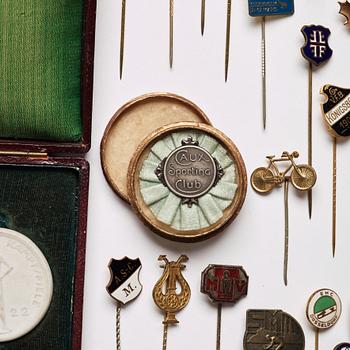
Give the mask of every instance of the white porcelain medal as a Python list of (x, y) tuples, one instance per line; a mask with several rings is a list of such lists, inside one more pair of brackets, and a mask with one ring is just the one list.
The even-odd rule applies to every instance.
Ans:
[(0, 228), (0, 343), (16, 339), (26, 334), (35, 328), (45, 316), (51, 302), (53, 290), (53, 282), (50, 268), (46, 259), (38, 247), (28, 238), (19, 232), (12, 230)]

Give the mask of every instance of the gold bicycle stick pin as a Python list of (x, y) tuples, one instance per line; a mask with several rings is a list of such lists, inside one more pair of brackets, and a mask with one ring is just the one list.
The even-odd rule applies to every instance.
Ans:
[[(289, 226), (288, 199), (289, 182), (291, 182), (295, 189), (302, 191), (308, 191), (315, 185), (317, 177), (316, 173), (313, 167), (305, 164), (299, 165), (296, 164), (294, 159), (299, 157), (299, 152), (295, 151), (291, 153), (284, 151), (279, 159), (274, 156), (276, 155), (266, 156), (270, 164), (266, 167), (260, 167), (254, 170), (251, 176), (251, 184), (254, 190), (261, 194), (269, 193), (276, 187), (284, 186), (284, 202), (285, 224), (284, 262), (284, 270), (283, 274), (284, 278), (284, 284), (287, 285), (288, 281), (287, 275), (288, 267)], [(282, 172), (276, 163), (284, 162), (288, 163)]]
[[(164, 270), (163, 274), (154, 287), (153, 292), (153, 298), (155, 303), (165, 314), (163, 322), (164, 326), (163, 335), (163, 341), (162, 350), (166, 350), (167, 346), (167, 341), (168, 325), (175, 324), (179, 322), (174, 315), (184, 308), (188, 303), (190, 299), (191, 293), (190, 287), (182, 275), (181, 270), (185, 268), (184, 262), (188, 261), (188, 257), (185, 255), (181, 255), (176, 262), (167, 260), (166, 255), (160, 255), (158, 259), (160, 261), (164, 261), (165, 265), (161, 266)], [(181, 291), (177, 292), (177, 285), (181, 286)]]

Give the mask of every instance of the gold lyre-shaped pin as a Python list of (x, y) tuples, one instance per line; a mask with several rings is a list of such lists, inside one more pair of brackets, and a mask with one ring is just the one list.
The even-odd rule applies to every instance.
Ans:
[[(176, 262), (174, 261), (169, 261), (165, 255), (160, 255), (158, 259), (160, 261), (164, 261), (165, 265), (163, 266), (164, 270), (163, 274), (154, 287), (153, 292), (153, 298), (155, 303), (165, 314), (163, 322), (164, 326), (163, 339), (163, 345), (162, 349), (165, 350), (167, 346), (167, 333), (169, 324), (175, 324), (179, 322), (175, 316), (176, 313), (184, 308), (188, 303), (190, 299), (191, 293), (190, 287), (182, 275), (181, 270), (185, 268), (184, 262), (188, 261), (188, 257), (185, 255), (181, 255)], [(177, 284), (181, 287), (181, 291), (177, 291)]]

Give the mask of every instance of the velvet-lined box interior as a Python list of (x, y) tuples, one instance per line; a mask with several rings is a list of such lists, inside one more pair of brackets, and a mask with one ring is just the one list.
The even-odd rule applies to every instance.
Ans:
[(84, 4), (84, 0), (0, 0), (0, 109), (0, 139), (23, 139), (68, 142), (79, 142), (82, 138), (83, 130), (81, 112), (81, 94), (80, 90), (81, 76), (81, 62)]
[(0, 226), (17, 231), (27, 236), (38, 246), (45, 256), (51, 268), (53, 279), (53, 298), (49, 310), (42, 322), (32, 331), (23, 337), (0, 345), (0, 349), (12, 350), (39, 349), (62, 350), (72, 348), (72, 341), (74, 292), (79, 216), (81, 172), (79, 168), (68, 167), (29, 165), (12, 165), (0, 164)]

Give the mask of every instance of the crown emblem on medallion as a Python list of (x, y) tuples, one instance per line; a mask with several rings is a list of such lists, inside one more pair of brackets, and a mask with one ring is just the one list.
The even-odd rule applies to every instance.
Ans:
[(181, 142), (182, 146), (189, 146), (187, 145), (199, 146), (199, 144), (198, 140), (193, 140), (193, 139), (191, 136), (189, 137), (185, 140), (182, 140)]

